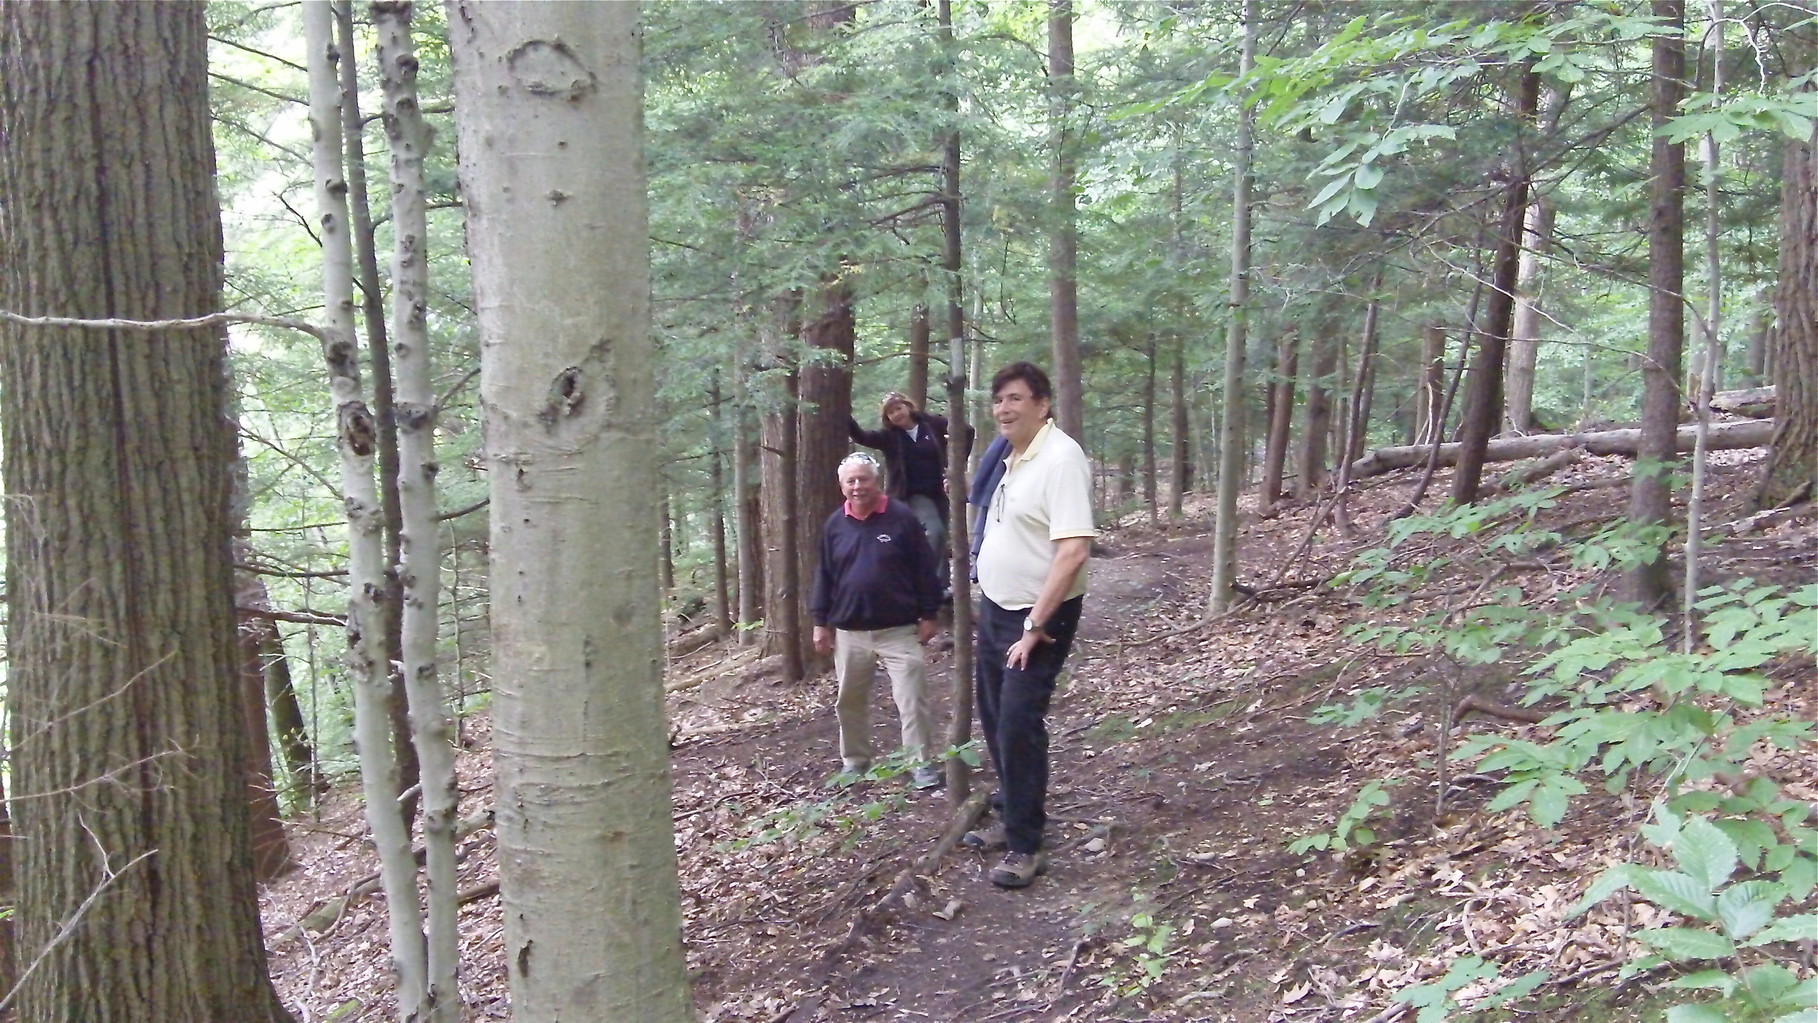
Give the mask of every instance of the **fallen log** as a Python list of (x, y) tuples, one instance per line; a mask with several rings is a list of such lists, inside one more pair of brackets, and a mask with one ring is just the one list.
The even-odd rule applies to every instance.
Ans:
[[(1640, 441), (1641, 429), (1631, 428), (1598, 432), (1501, 438), (1489, 441), (1485, 456), (1486, 462), (1501, 462), (1540, 457), (1571, 448), (1581, 448), (1590, 454), (1635, 456)], [(1433, 452), (1430, 445), (1379, 448), (1351, 464), (1349, 476), (1353, 481), (1401, 469), (1424, 465)], [(1770, 443), (1774, 429), (1773, 420), (1752, 420), (1711, 425), (1707, 441), (1707, 449), (1722, 450), (1762, 447)], [(1455, 466), (1462, 446), (1458, 443), (1440, 444), (1437, 464), (1442, 467)], [(1695, 444), (1695, 426), (1679, 427), (1676, 441), (1677, 451), (1691, 451)]]
[(1772, 418), (1775, 413), (1776, 388), (1772, 386), (1719, 392), (1712, 396), (1711, 407), (1714, 411), (1759, 419)]

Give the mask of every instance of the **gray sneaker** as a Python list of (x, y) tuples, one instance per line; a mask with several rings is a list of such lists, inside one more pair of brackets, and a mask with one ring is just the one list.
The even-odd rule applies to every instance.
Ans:
[(992, 883), (1000, 887), (1013, 888), (1025, 887), (1031, 884), (1035, 877), (1045, 872), (1047, 862), (1046, 853), (1039, 851), (1033, 853), (1009, 852), (998, 865), (989, 871), (988, 878)]
[(1001, 821), (967, 832), (962, 838), (962, 843), (971, 848), (982, 851), (1004, 848), (1007, 844), (1007, 836), (1005, 827)]
[(920, 790), (931, 790), (942, 786), (944, 782), (944, 777), (940, 768), (932, 765), (925, 765), (911, 770), (911, 780), (914, 788)]

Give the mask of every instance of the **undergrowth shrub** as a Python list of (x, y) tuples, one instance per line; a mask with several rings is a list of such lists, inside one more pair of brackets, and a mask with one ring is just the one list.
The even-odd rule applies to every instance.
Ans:
[[(1768, 749), (1791, 749), (1811, 741), (1814, 722), (1763, 709), (1774, 662), (1818, 655), (1818, 583), (1789, 589), (1743, 579), (1705, 587), (1697, 594), (1694, 648), (1677, 640), (1663, 619), (1611, 598), (1596, 573), (1649, 563), (1662, 556), (1668, 532), (1617, 521), (1577, 538), (1536, 526), (1536, 515), (1554, 505), (1562, 491), (1549, 488), (1391, 523), (1387, 546), (1363, 553), (1339, 580), (1373, 609), (1400, 609), (1432, 582), (1480, 568), (1482, 581), (1462, 600), (1407, 620), (1355, 625), (1349, 635), (1394, 654), (1427, 654), (1464, 674), (1483, 675), (1482, 666), (1500, 665), (1525, 706), (1547, 714), (1529, 738), (1490, 732), (1469, 736), (1439, 755), (1500, 782), (1488, 812), (1523, 809), (1536, 824), (1553, 829), (1593, 786), (1653, 808), (1652, 820), (1636, 837), (1673, 861), (1671, 869), (1634, 862), (1618, 865), (1593, 883), (1576, 912), (1623, 891), (1684, 920), (1632, 934), (1648, 952), (1624, 965), (1625, 975), (1669, 968), (1685, 970), (1670, 986), (1706, 997), (1668, 1009), (1669, 1023), (1741, 1020), (1818, 1023), (1818, 979), (1795, 968), (1787, 940), (1818, 937), (1818, 921), (1809, 910), (1818, 880), (1818, 831), (1808, 821), (1814, 807), (1785, 796), (1778, 781), (1751, 771), (1751, 758)], [(1369, 781), (1331, 829), (1292, 842), (1292, 852), (1346, 851), (1374, 840), (1366, 819), (1388, 809), (1390, 778)], [(1450, 1018), (1459, 989), (1501, 979), (1497, 965), (1475, 958), (1455, 964), (1444, 978), (1401, 992), (1424, 1023)], [(1313, 720), (1354, 726), (1423, 689), (1366, 689), (1352, 704), (1321, 707)], [(1564, 573), (1590, 576), (1539, 607), (1512, 579), (1524, 572)], [(1530, 972), (1490, 997), (1498, 1001), (1524, 994), (1547, 979)], [(1437, 554), (1435, 538), (1476, 540), (1464, 553)]]

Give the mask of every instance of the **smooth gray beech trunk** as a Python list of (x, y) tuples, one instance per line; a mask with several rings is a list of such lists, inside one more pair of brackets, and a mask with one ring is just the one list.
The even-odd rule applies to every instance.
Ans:
[(490, 481), (496, 831), (512, 1016), (517, 1023), (676, 1023), (693, 1019), (683, 954), (660, 666), (659, 593), (650, 542), (656, 531), (656, 433), (637, 3), (509, 3), (466, 1), (448, 6), (462, 185), (482, 344), (482, 401)]
[(390, 336), (396, 379), (393, 409), (397, 431), (400, 558), (398, 562), (400, 652), (421, 792), (427, 909), (427, 1023), (458, 1023), (461, 1005), (458, 983), (458, 881), (454, 831), (458, 808), (452, 723), (438, 673), (440, 551), (434, 438), (439, 400), (433, 385), (426, 314), (429, 293), (428, 238), (424, 160), (431, 139), (417, 102), (417, 61), (411, 34), (410, 3), (373, 3), (391, 172), (393, 236)]
[(362, 789), (385, 894), (399, 1018), (408, 1021), (422, 1018), (426, 1007), (426, 956), (410, 834), (397, 810), (398, 776), (389, 715), (390, 676), (377, 597), (385, 587), (380, 500), (374, 476), (378, 426), (364, 399), (353, 325), (353, 251), (350, 237), (341, 113), (342, 96), (333, 37), (333, 15), (327, 0), (310, 0), (303, 5), (314, 149), (315, 192), (323, 250), (327, 370), (337, 416), (343, 497), (349, 532), (348, 656), (355, 704), (355, 741), (360, 761)]

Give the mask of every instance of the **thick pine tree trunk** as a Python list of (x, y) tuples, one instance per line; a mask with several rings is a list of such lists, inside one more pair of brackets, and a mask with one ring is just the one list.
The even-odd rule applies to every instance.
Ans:
[(847, 427), (851, 407), (851, 362), (855, 346), (856, 322), (850, 287), (842, 277), (834, 276), (822, 283), (818, 314), (802, 331), (806, 347), (819, 354), (801, 371), (796, 470), (798, 522), (797, 564), (798, 594), (799, 645), (806, 660), (816, 660), (808, 632), (809, 583), (817, 572), (821, 526), (841, 500), (837, 479), (837, 465), (851, 449)]
[(495, 696), (496, 833), (512, 1017), (516, 1022), (679, 1023), (693, 1019), (683, 953), (661, 675), (661, 637), (654, 557), (657, 434), (641, 109), (639, 8), (636, 4), (492, 3), (473, 1), (449, 6), (461, 172), (482, 345), (482, 396), (490, 477)]
[(1421, 353), (1416, 386), (1414, 426), (1409, 438), (1411, 444), (1430, 445), (1440, 441), (1442, 425), (1440, 421), (1445, 384), (1445, 331), (1443, 325), (1431, 324), (1424, 329), (1421, 339)]
[[(0, 402), (6, 495), (8, 678), (19, 960), (38, 963), (17, 994), (18, 1019), (27, 1021), (238, 1023), (289, 1020), (269, 984), (258, 917), (243, 769), (248, 757), (244, 691), (235, 645), (229, 494), (234, 451), (223, 335), (213, 328), (144, 332), (7, 325), (0, 333)], [(210, 314), (221, 309), (222, 244), (207, 100), (205, 11), (198, 5), (8, 3), (0, 8), (0, 207), (0, 308), (25, 315), (158, 321)]]
[(1773, 364), (1776, 383), (1776, 431), (1755, 499), (1762, 508), (1818, 496), (1818, 292), (1813, 282), (1818, 280), (1818, 134), (1802, 142), (1788, 142), (1784, 156), (1779, 281), (1774, 300), (1779, 322)]

